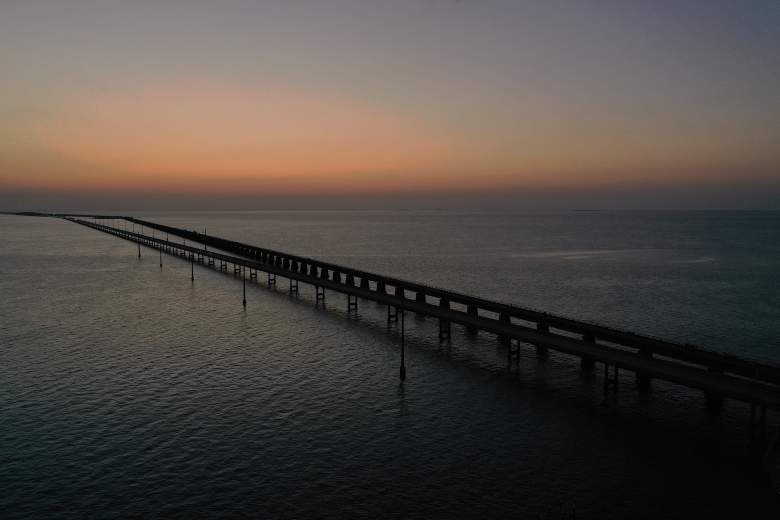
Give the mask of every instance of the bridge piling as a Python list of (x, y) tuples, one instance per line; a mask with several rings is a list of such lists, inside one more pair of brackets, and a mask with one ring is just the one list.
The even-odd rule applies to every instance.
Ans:
[[(509, 315), (505, 313), (501, 313), (499, 316), (499, 321), (504, 324), (511, 325), (511, 319)], [(506, 335), (502, 335), (498, 337), (501, 343), (509, 348), (511, 341), (511, 337)]]
[[(467, 315), (474, 317), (478, 317), (478, 311), (476, 305), (468, 304), (467, 307)], [(469, 335), (476, 335), (478, 331), (477, 327), (469, 326), (468, 325), (466, 329)]]
[[(589, 373), (593, 371), (595, 364), (594, 358), (587, 356), (581, 356), (581, 362), (580, 360), (581, 367), (581, 371)], [(583, 341), (590, 343), (595, 343), (596, 341), (595, 336), (590, 334), (586, 334), (582, 336)]]
[(276, 275), (273, 273), (268, 272), (267, 277), (267, 286), (268, 288), (275, 287), (276, 285)]
[(357, 314), (358, 308), (358, 297), (355, 295), (347, 294), (347, 314), (353, 314), (351, 313)]
[(619, 370), (617, 366), (613, 364), (614, 373), (612, 377), (610, 377), (610, 364), (604, 361), (604, 373), (603, 390), (605, 395), (607, 395), (611, 386), (614, 392), (618, 392), (619, 382)]
[(506, 345), (507, 351), (507, 368), (511, 371), (512, 351), (512, 344), (511, 337)]
[(401, 381), (404, 381), (406, 378), (405, 355), (405, 312), (403, 308), (400, 310), (401, 314), (401, 361), (399, 375)]
[(448, 321), (443, 319), (439, 319), (439, 333), (438, 337), (439, 339), (439, 343), (450, 343), (451, 339), (451, 323)]
[[(648, 391), (651, 387), (651, 383), (652, 379), (648, 373), (643, 371), (639, 371), (636, 373), (637, 379), (637, 385), (640, 391), (644, 392)], [(639, 355), (645, 358), (652, 359), (652, 352), (646, 349), (640, 349)]]
[(245, 309), (247, 304), (246, 299), (246, 281), (245, 268), (242, 266), (241, 270), (243, 287), (243, 306)]
[[(547, 355), (548, 348), (545, 344), (537, 343), (536, 345), (537, 353), (543, 357)], [(537, 324), (537, 331), (544, 333), (549, 333), (549, 326), (546, 322), (540, 321)]]
[(397, 324), (398, 320), (398, 308), (389, 304), (387, 307), (387, 324), (388, 328), (393, 324)]
[(317, 285), (315, 286), (316, 300), (316, 306), (319, 306), (320, 304), (325, 305), (325, 288), (322, 286)]
[(519, 370), (520, 359), (521, 351), (521, 343), (519, 339), (513, 341), (510, 337), (510, 341), (507, 345), (507, 368), (511, 373), (512, 365), (512, 360), (514, 356), (515, 362), (515, 367), (518, 372)]
[(292, 297), (292, 295), (297, 295), (299, 294), (299, 290), (298, 281), (293, 279), (289, 279), (289, 293)]

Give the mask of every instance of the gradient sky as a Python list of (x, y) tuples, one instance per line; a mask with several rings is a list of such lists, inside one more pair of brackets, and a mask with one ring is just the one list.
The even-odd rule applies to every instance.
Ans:
[(425, 206), (449, 200), (454, 204), (577, 207), (732, 207), (780, 209), (780, 1), (709, 1), (705, 2), (612, 0), (574, 1), (409, 0), (223, 1), (1, 0), (0, 5), (0, 209), (83, 207), (183, 206), (258, 207), (281, 206), (324, 207), (405, 200)]

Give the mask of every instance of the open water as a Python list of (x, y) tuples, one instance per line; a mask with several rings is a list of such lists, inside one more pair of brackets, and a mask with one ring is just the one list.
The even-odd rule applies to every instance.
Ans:
[[(748, 408), (728, 401), (719, 417), (709, 414), (701, 393), (655, 380), (649, 396), (636, 393), (634, 376), (625, 373), (618, 393), (604, 400), (600, 373), (581, 374), (578, 360), (553, 353), (541, 358), (531, 347), (523, 351), (519, 372), (507, 373), (505, 349), (491, 335), (468, 336), (454, 326), (452, 346), (438, 345), (436, 320), (407, 316), (407, 382), (398, 382), (399, 336), (386, 326), (384, 307), (361, 300), (358, 318), (347, 317), (345, 297), (328, 292), (326, 309), (314, 307), (314, 289), (301, 284), (301, 296), (290, 298), (283, 278), (275, 291), (251, 283), (243, 310), (240, 279), (198, 266), (191, 284), (189, 263), (166, 255), (160, 270), (157, 252), (144, 249), (139, 260), (136, 245), (59, 219), (0, 216), (0, 518), (345, 518), (355, 516), (371, 518), (780, 518), (776, 491), (754, 480), (746, 467)], [(780, 212), (566, 212), (548, 213), (320, 212), (142, 213), (143, 218), (334, 262), (780, 364)]]

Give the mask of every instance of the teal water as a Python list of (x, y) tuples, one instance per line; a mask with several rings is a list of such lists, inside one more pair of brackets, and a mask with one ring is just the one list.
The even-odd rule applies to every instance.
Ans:
[[(282, 280), (277, 291), (250, 285), (246, 311), (241, 305), (241, 281), (198, 266), (191, 284), (188, 263), (166, 256), (161, 270), (156, 252), (144, 251), (139, 261), (134, 244), (55, 219), (0, 216), (0, 486), (0, 509), (7, 518), (243, 517), (282, 518), (359, 516), (425, 518), (529, 516), (547, 518), (650, 518), (691, 516), (777, 518), (779, 511), (773, 491), (754, 482), (744, 467), (747, 409), (729, 402), (720, 417), (711, 417), (699, 393), (657, 381), (649, 398), (633, 391), (633, 376), (622, 377), (619, 395), (603, 402), (599, 375), (581, 375), (578, 361), (554, 354), (542, 359), (531, 348), (522, 355), (520, 373), (506, 373), (504, 349), (490, 336), (470, 337), (455, 331), (451, 348), (439, 347), (434, 320), (408, 319), (408, 381), (401, 386), (397, 379), (399, 337), (385, 327), (383, 307), (362, 301), (358, 319), (347, 318), (345, 298), (329, 294), (327, 309), (314, 309), (313, 288), (303, 287), (300, 298), (289, 298)], [(144, 218), (383, 273), (780, 364), (780, 283), (780, 213), (639, 213), (253, 212), (143, 214)]]

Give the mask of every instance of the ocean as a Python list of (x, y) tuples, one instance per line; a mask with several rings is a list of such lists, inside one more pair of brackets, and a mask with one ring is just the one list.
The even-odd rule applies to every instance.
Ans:
[[(58, 219), (0, 215), (0, 515), (4, 518), (629, 518), (779, 518), (778, 496), (771, 486), (757, 482), (746, 466), (748, 406), (728, 401), (719, 415), (711, 415), (700, 392), (655, 380), (649, 395), (637, 393), (633, 373), (621, 377), (621, 391), (604, 399), (600, 372), (581, 374), (578, 358), (523, 349), (519, 371), (507, 371), (505, 348), (490, 334), (469, 336), (454, 326), (452, 345), (439, 345), (434, 319), (407, 316), (407, 381), (398, 381), (400, 336), (386, 325), (384, 306), (361, 300), (357, 317), (347, 315), (346, 297), (328, 292), (325, 309), (314, 307), (314, 288), (302, 285), (299, 297), (289, 297), (285, 279), (270, 291), (263, 282), (247, 284), (247, 309), (243, 309), (241, 279), (196, 265), (193, 284), (188, 262), (175, 258), (144, 249), (139, 260), (135, 244)], [(258, 211), (132, 213), (141, 218), (486, 297), (780, 365), (780, 212), (639, 212)]]

